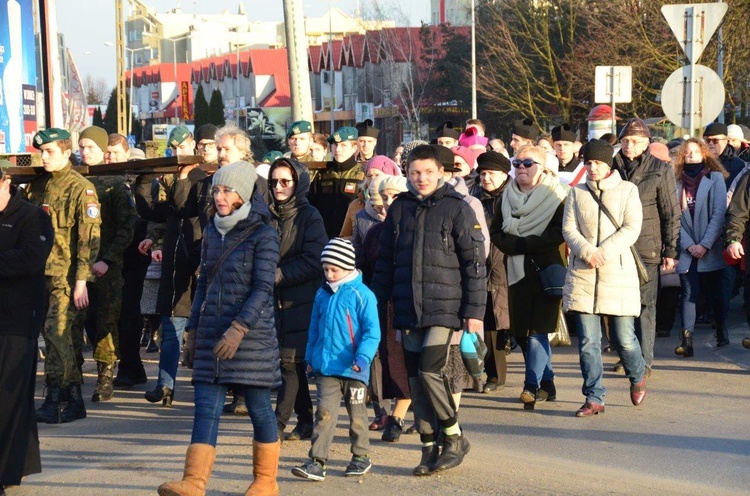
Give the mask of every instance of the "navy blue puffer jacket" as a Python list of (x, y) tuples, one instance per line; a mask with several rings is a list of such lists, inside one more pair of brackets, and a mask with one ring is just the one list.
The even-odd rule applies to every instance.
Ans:
[[(270, 214), (261, 196), (256, 192), (252, 198), (251, 213), (222, 238), (211, 221), (204, 230), (199, 280), (187, 329), (197, 329), (193, 381), (202, 382), (270, 387), (280, 384), (279, 352), (274, 320), (273, 294), (275, 273), (279, 255), (279, 238), (276, 230), (268, 224)], [(249, 329), (234, 357), (229, 360), (220, 360), (212, 353), (215, 345), (234, 320)], [(252, 229), (250, 236), (231, 252), (216, 273), (209, 288), (207, 280), (224, 252), (248, 229)]]

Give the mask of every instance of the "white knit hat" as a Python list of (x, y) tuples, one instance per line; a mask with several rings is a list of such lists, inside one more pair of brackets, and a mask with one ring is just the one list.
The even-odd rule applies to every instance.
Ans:
[(345, 239), (336, 237), (330, 240), (322, 252), (321, 259), (321, 263), (328, 263), (346, 270), (354, 270), (356, 266), (356, 259), (354, 247), (351, 242)]

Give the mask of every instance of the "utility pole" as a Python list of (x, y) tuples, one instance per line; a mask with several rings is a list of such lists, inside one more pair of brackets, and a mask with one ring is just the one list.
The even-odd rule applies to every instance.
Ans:
[(123, 6), (122, 0), (115, 0), (116, 34), (116, 56), (117, 90), (116, 88), (117, 100), (117, 133), (125, 135), (128, 129), (128, 121), (130, 118), (130, 111), (127, 107), (127, 93), (125, 81), (125, 44), (124, 29)]
[(302, 4), (301, 0), (284, 0), (284, 13), (291, 95), (292, 109), (292, 121), (306, 120), (313, 123), (312, 99), (309, 76), (307, 51), (308, 45), (306, 36)]

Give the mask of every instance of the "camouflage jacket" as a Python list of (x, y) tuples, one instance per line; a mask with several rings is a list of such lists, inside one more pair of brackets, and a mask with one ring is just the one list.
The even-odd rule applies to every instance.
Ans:
[(104, 261), (111, 265), (122, 265), (123, 254), (132, 241), (136, 215), (134, 205), (131, 201), (131, 195), (124, 176), (91, 176), (87, 178), (95, 187), (101, 207), (101, 241), (99, 255), (96, 259)]
[(95, 261), (100, 249), (100, 206), (94, 185), (72, 169), (69, 163), (63, 170), (42, 174), (31, 182), (26, 190), (26, 196), (29, 202), (41, 208), (50, 215), (55, 234), (53, 247), (45, 267), (45, 276), (59, 276), (92, 282), (96, 279), (91, 271), (91, 267)]
[(308, 197), (310, 203), (318, 209), (324, 221), (329, 238), (339, 236), (350, 203), (358, 197), (358, 184), (364, 180), (364, 171), (361, 164), (356, 163), (355, 159), (352, 157), (344, 163), (332, 161), (327, 163), (327, 168), (317, 175), (311, 187), (311, 191)]

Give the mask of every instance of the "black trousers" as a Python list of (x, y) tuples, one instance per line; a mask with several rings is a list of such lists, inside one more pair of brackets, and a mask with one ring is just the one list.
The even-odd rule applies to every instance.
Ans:
[(485, 371), (487, 375), (487, 383), (493, 382), (503, 386), (506, 382), (507, 370), (507, 358), (505, 350), (505, 344), (507, 339), (508, 331), (490, 331), (484, 330), (484, 339), (487, 346), (487, 353), (485, 359)]
[(143, 324), (140, 304), (143, 292), (144, 281), (149, 264), (148, 258), (139, 254), (138, 256), (133, 255), (125, 258), (123, 272), (124, 280), (122, 302), (119, 323), (119, 338), (120, 360), (118, 374), (134, 379), (146, 377), (145, 370), (140, 355), (140, 341)]
[(276, 417), (278, 422), (285, 426), (289, 424), (293, 410), (297, 415), (299, 424), (313, 425), (313, 409), (306, 372), (306, 366), (304, 361), (295, 360), (293, 356), (289, 357), (282, 349), (281, 370), (282, 384), (277, 393)]

